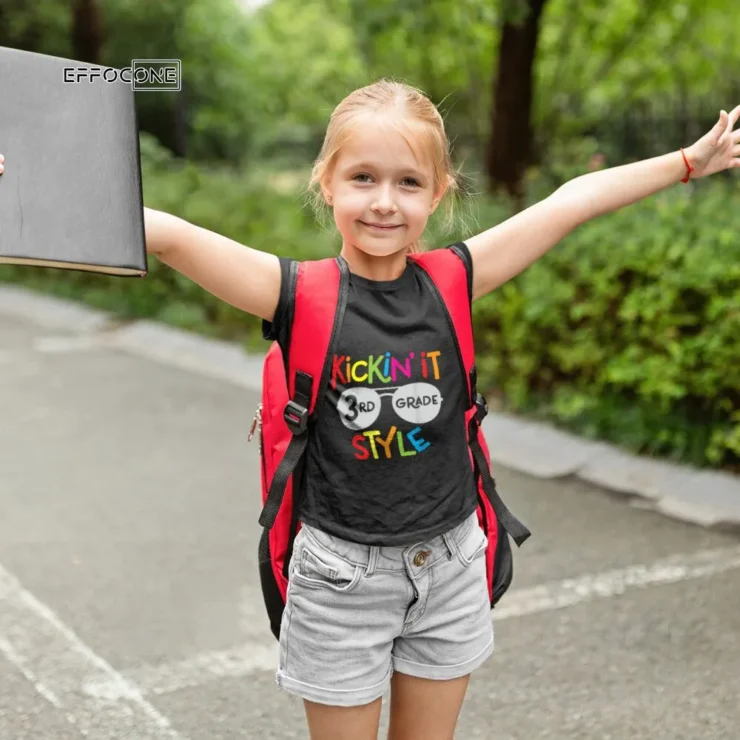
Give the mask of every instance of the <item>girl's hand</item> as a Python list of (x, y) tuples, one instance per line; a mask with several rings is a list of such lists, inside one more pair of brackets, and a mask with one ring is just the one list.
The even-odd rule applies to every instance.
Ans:
[(740, 167), (740, 130), (732, 131), (740, 115), (740, 104), (729, 113), (722, 110), (718, 121), (712, 129), (700, 139), (684, 151), (694, 170), (691, 174), (691, 178), (701, 178), (731, 168)]
[(0, 173), (1, 175), (4, 170), (4, 168), (3, 164), (4, 160), (4, 157), (1, 153), (0, 155)]

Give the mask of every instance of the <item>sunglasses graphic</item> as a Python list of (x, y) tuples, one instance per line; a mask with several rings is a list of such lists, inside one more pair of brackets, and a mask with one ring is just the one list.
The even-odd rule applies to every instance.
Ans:
[(437, 387), (427, 383), (414, 383), (402, 386), (389, 387), (378, 390), (361, 387), (348, 388), (341, 394), (337, 403), (337, 409), (344, 425), (350, 430), (363, 430), (374, 424), (380, 414), (383, 398), (390, 397), (394, 411), (404, 421), (414, 424), (423, 424), (432, 421), (439, 413), (443, 399)]

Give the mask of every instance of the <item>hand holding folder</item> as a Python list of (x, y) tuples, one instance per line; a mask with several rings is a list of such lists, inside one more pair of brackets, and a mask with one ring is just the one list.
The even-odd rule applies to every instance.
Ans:
[(4, 171), (0, 177), (0, 263), (88, 271), (117, 276), (144, 276), (147, 271), (138, 131), (133, 89), (121, 80), (109, 83), (101, 79), (76, 83), (64, 82), (64, 67), (80, 66), (77, 61), (0, 47), (0, 150), (4, 156)]

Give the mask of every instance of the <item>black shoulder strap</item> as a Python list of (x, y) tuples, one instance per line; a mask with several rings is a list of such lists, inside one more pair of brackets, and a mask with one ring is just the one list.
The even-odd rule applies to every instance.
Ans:
[(457, 242), (449, 246), (450, 248), (459, 258), (465, 266), (467, 278), (468, 296), (472, 314), (473, 292), (473, 270), (469, 252), (467, 246), (464, 242)]
[(296, 289), (298, 278), (299, 265), (298, 261), (294, 260), (290, 262), (288, 281), (288, 289), (286, 305), (287, 310), (285, 336), (285, 346), (281, 348), (283, 352), (286, 377), (286, 383), (288, 383), (288, 368), (289, 350), (292, 333), (292, 329), (295, 312), (295, 303)]
[[(531, 536), (530, 530), (518, 519), (511, 512), (501, 498), (499, 494), (487, 460), (479, 439), (479, 429), (483, 419), (488, 411), (487, 402), (476, 390), (476, 412), (470, 420), (469, 425), (469, 444), (474, 460), (475, 469), (480, 475), (484, 490), (499, 522), (519, 547)], [(473, 379), (473, 388), (475, 383)]]

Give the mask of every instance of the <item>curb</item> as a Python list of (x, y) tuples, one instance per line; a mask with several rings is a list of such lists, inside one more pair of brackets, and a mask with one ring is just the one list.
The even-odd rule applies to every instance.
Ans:
[[(550, 479), (574, 477), (628, 498), (631, 502), (678, 520), (724, 531), (740, 531), (740, 477), (723, 472), (702, 470), (635, 455), (609, 444), (589, 441), (546, 424), (522, 419), (513, 415), (491, 411), (483, 423), (484, 432), (489, 440), (492, 462), (535, 477)], [(146, 320), (123, 323), (110, 314), (81, 305), (73, 301), (36, 293), (16, 286), (0, 285), (0, 316), (25, 320), (45, 328), (74, 333), (87, 339), (90, 344), (110, 347), (255, 391), (261, 391), (263, 355), (247, 354), (238, 343), (209, 338)]]

